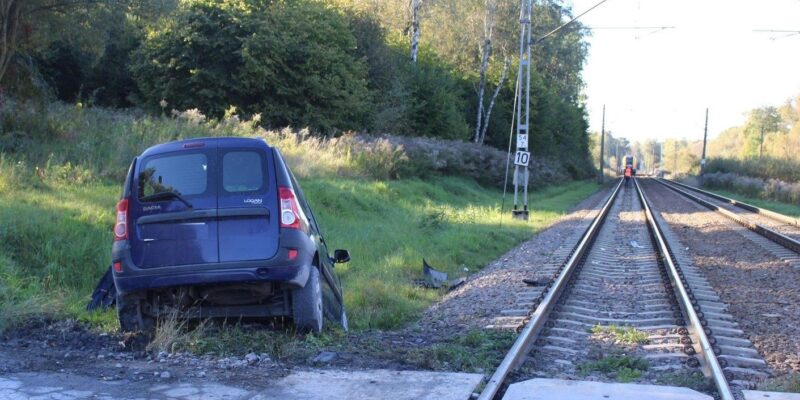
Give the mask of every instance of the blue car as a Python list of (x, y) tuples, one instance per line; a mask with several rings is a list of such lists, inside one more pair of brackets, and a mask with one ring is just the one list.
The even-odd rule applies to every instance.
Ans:
[(341, 285), (334, 270), (334, 264), (347, 262), (351, 258), (346, 250), (336, 250), (331, 258), (317, 222), (298, 184), (279, 151), (262, 140), (243, 138), (202, 138), (161, 144), (148, 149), (132, 161), (117, 208), (112, 255), (112, 267), (119, 321), (123, 331), (152, 331), (158, 318), (176, 310), (189, 318), (240, 317), (290, 317), (299, 331), (321, 332), (324, 319), (337, 322), (348, 329)]

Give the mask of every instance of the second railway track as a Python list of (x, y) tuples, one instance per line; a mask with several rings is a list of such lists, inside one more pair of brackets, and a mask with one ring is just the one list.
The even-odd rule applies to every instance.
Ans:
[[(481, 394), (480, 399), (495, 399), (511, 383), (537, 377), (573, 379), (610, 380), (633, 380), (639, 383), (684, 385), (688, 382), (711, 382), (706, 388), (722, 399), (733, 399), (735, 391), (766, 375), (762, 370), (764, 364), (706, 281), (690, 264), (684, 272), (681, 266), (684, 255), (671, 251), (671, 234), (661, 227), (637, 181), (632, 179), (628, 184), (620, 182), (563, 267), (558, 270), (546, 290), (534, 303), (533, 312), (517, 340)], [(615, 370), (610, 374), (603, 374), (608, 366)]]
[(800, 222), (796, 219), (718, 195), (695, 187), (672, 181), (657, 178), (656, 181), (674, 191), (708, 208), (716, 211), (757, 233), (795, 253), (800, 254)]

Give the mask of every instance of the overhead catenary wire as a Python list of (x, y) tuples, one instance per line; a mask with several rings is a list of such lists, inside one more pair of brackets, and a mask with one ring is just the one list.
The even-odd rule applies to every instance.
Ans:
[(533, 43), (536, 44), (542, 41), (548, 37), (556, 33), (562, 29), (570, 25), (576, 21), (583, 16), (590, 12), (604, 3), (609, 0), (602, 0), (588, 9), (566, 22), (542, 36), (535, 40)]

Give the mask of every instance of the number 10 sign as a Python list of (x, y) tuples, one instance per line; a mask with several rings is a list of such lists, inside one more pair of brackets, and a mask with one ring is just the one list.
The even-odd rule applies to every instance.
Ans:
[(519, 151), (516, 151), (515, 160), (515, 165), (523, 166), (527, 166), (529, 165), (530, 157), (530, 152), (521, 151), (517, 150)]

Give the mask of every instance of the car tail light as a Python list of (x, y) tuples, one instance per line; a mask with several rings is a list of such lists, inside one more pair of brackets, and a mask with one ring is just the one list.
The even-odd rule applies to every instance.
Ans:
[(114, 271), (122, 274), (123, 270), (121, 262), (114, 262), (113, 265)]
[(280, 209), (280, 224), (281, 228), (305, 229), (307, 225), (304, 214), (302, 212), (299, 207), (297, 199), (292, 189), (285, 187), (279, 187)]
[(127, 219), (128, 209), (128, 199), (123, 198), (118, 202), (117, 207), (117, 213), (116, 220), (114, 228), (114, 240), (117, 241), (128, 240), (128, 223)]
[(298, 254), (298, 250), (296, 249), (290, 249), (292, 248), (288, 249), (288, 259), (291, 261), (296, 259)]

